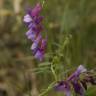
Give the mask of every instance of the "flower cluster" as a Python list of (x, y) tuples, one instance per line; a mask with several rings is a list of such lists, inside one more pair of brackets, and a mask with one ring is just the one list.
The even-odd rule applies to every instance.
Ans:
[(42, 7), (40, 3), (36, 3), (38, 4), (32, 9), (30, 9), (26, 12), (28, 13), (24, 16), (24, 20), (23, 20), (28, 27), (28, 29), (29, 29), (26, 33), (27, 38), (31, 40), (32, 42), (32, 44), (31, 49), (35, 58), (41, 61), (42, 61), (44, 56), (46, 44), (46, 41), (48, 40), (44, 39), (43, 38), (41, 34), (42, 29), (43, 31), (42, 19), (43, 21), (43, 16), (40, 16), (40, 13), (42, 9)]
[[(79, 94), (80, 96), (84, 96), (85, 89), (86, 91), (87, 89), (87, 84), (90, 83), (94, 85), (96, 85), (96, 78), (92, 77), (94, 76), (88, 75), (86, 68), (84, 68), (81, 64), (77, 69), (72, 75), (67, 78), (67, 80), (61, 81), (60, 81), (56, 84), (54, 88), (56, 89), (54, 90), (60, 91), (64, 91), (66, 96), (71, 96), (71, 88), (73, 88), (76, 94)], [(80, 78), (80, 76), (83, 72), (84, 73), (87, 75), (82, 78)]]

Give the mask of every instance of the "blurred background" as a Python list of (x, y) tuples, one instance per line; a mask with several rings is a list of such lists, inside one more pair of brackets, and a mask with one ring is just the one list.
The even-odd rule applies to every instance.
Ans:
[[(73, 72), (76, 67), (81, 64), (85, 65), (88, 69), (89, 70), (96, 70), (96, 0), (45, 0), (47, 1), (41, 0), (0, 0), (0, 96), (64, 96), (64, 94), (55, 92), (54, 91), (51, 87), (54, 81), (54, 78), (50, 68), (50, 64), (52, 63), (54, 64), (57, 75), (57, 76), (60, 80), (62, 79), (72, 72)], [(23, 22), (23, 16), (24, 16), (26, 11), (25, 11), (28, 6), (34, 6), (38, 2), (44, 3), (42, 14), (45, 17), (43, 23), (45, 27), (45, 31), (41, 34), (48, 35), (48, 39), (47, 48), (44, 61), (43, 62), (39, 62), (35, 60), (30, 49), (31, 44), (32, 43), (26, 39), (25, 33), (28, 29), (26, 27)], [(86, 93), (86, 96), (96, 96), (96, 87), (94, 86), (90, 86), (89, 84), (89, 87)]]

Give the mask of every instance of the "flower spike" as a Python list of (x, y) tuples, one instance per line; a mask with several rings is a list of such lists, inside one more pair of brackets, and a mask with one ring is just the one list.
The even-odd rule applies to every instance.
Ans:
[(43, 16), (40, 16), (40, 13), (42, 9), (42, 7), (40, 3), (37, 3), (35, 7), (33, 9), (29, 9), (26, 15), (25, 15), (23, 20), (28, 27), (28, 31), (26, 33), (27, 38), (32, 41), (32, 44), (31, 49), (33, 54), (35, 58), (41, 61), (43, 60), (46, 46), (47, 44), (46, 43), (46, 39), (43, 39), (42, 35), (41, 34), (42, 29), (43, 31), (42, 19), (43, 21)]

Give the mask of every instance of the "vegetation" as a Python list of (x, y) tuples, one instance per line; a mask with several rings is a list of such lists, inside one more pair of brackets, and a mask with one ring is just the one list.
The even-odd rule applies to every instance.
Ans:
[[(3, 95), (0, 95), (1, 96), (7, 96), (6, 93), (9, 96), (64, 96), (64, 94), (55, 92), (53, 88), (55, 81), (63, 79), (74, 71), (78, 66), (78, 65), (82, 64), (87, 67), (88, 70), (92, 70), (96, 71), (96, 0), (0, 0), (0, 90), (3, 91)], [(46, 51), (45, 58), (43, 62), (40, 62), (34, 58), (30, 49), (31, 42), (27, 40), (25, 34), (27, 30), (27, 28), (24, 24), (23, 19), (24, 14), (25, 16), (26, 8), (29, 6), (34, 6), (37, 2), (41, 2), (43, 5), (42, 15), (44, 16), (44, 22), (43, 20), (44, 28), (44, 32), (41, 33), (45, 36), (48, 36), (47, 50)], [(90, 86), (89, 84), (89, 87), (86, 93), (86, 96), (95, 96), (96, 86)]]

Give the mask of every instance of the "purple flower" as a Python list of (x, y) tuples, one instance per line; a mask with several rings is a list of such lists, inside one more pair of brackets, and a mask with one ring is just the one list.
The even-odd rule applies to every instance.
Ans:
[(36, 34), (31, 30), (33, 29), (29, 29), (26, 33), (27, 38), (31, 40), (32, 41), (34, 41), (36, 37)]
[(82, 65), (80, 65), (74, 73), (70, 76), (69, 77), (67, 80), (72, 82), (71, 83), (73, 86), (75, 92), (81, 96), (84, 96), (84, 90), (80, 82), (79, 83), (80, 77), (79, 79), (80, 75), (81, 74), (87, 71), (87, 69)]
[(55, 85), (54, 89), (57, 91), (64, 91), (66, 96), (71, 96), (70, 86), (68, 82), (64, 81), (60, 81), (56, 84), (58, 85)]
[[(87, 86), (84, 81), (82, 84), (80, 77), (80, 73), (81, 74), (88, 71), (87, 70), (87, 69), (83, 67), (85, 66), (81, 65), (80, 65), (75, 72), (66, 79), (66, 80), (58, 82), (56, 86), (55, 84), (55, 90), (60, 91), (64, 91), (66, 95), (67, 96), (71, 96), (71, 85), (73, 88), (75, 93), (81, 95), (79, 96), (84, 96), (84, 94), (85, 90), (84, 90)], [(84, 83), (84, 84), (83, 85), (83, 83)]]
[(40, 3), (37, 3), (36, 5), (31, 12), (31, 14), (34, 18), (34, 16), (38, 16), (40, 13), (42, 9), (42, 7)]
[(42, 36), (39, 34), (35, 40), (34, 41), (31, 47), (31, 51), (32, 50), (36, 49), (39, 45), (40, 40), (41, 42)]
[(44, 57), (43, 56), (43, 51), (39, 49), (39, 51), (38, 49), (35, 55), (35, 59), (36, 58), (41, 61), (42, 61)]
[(26, 15), (25, 15), (23, 20), (28, 27), (28, 29), (29, 29), (26, 33), (27, 38), (31, 40), (32, 42), (32, 44), (31, 49), (34, 56), (36, 58), (41, 61), (42, 61), (44, 56), (46, 45), (46, 39), (43, 39), (41, 33), (42, 29), (43, 31), (42, 19), (43, 21), (43, 16), (40, 16), (40, 13), (42, 9), (42, 5), (41, 7), (40, 3), (36, 3), (38, 4), (32, 9), (29, 9)]
[(42, 39), (41, 44), (37, 51), (34, 50), (35, 53), (36, 51), (35, 58), (36, 58), (40, 60), (41, 62), (43, 60), (45, 51), (46, 46), (46, 42), (47, 40), (46, 39)]
[(67, 80), (69, 81), (75, 78), (78, 78), (80, 74), (87, 71), (86, 68), (85, 69), (83, 65), (80, 65), (74, 73), (70, 76), (69, 77)]

